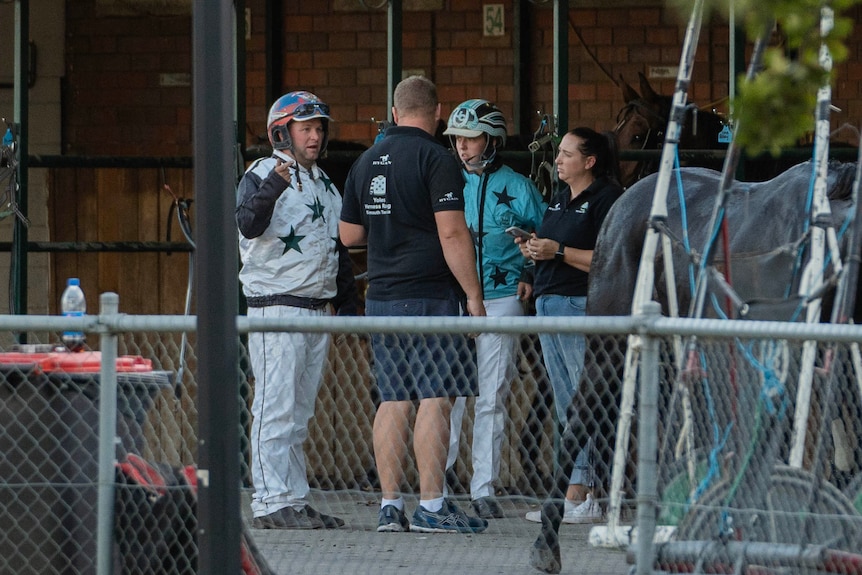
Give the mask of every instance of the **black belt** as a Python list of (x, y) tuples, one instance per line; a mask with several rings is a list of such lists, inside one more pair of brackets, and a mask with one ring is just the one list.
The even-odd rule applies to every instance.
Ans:
[(311, 298), (286, 294), (276, 294), (274, 295), (247, 297), (247, 307), (258, 308), (276, 305), (280, 305), (310, 309), (322, 309), (329, 303), (330, 299)]

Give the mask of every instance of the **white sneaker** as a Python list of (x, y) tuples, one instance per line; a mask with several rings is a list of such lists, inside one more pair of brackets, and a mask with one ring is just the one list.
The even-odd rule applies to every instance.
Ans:
[(563, 519), (564, 523), (574, 524), (595, 523), (601, 522), (603, 518), (603, 513), (601, 507), (593, 498), (591, 494), (587, 494), (584, 502), (576, 506), (566, 501), (567, 503)]
[(541, 510), (537, 510), (535, 511), (531, 511), (526, 513), (525, 518), (526, 520), (537, 523), (541, 523)]
[[(563, 523), (575, 524), (596, 523), (601, 522), (603, 518), (603, 514), (600, 506), (593, 498), (591, 494), (587, 494), (585, 501), (577, 505), (565, 499)], [(541, 523), (541, 510), (537, 510), (526, 513), (525, 519), (532, 522)]]

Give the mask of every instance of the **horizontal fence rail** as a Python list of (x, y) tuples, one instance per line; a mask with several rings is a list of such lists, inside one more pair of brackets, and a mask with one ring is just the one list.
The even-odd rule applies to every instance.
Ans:
[[(277, 573), (317, 573), (335, 568), (345, 572), (390, 573), (436, 565), (478, 573), (522, 573), (540, 525), (526, 520), (551, 494), (561, 466), (580, 449), (595, 449), (595, 497), (605, 515), (593, 523), (562, 523), (563, 572), (622, 573), (632, 563), (662, 572), (716, 572), (751, 560), (776, 572), (853, 572), (862, 544), (862, 392), (859, 382), (861, 326), (640, 316), (549, 318), (340, 317), (330, 316), (276, 320), (237, 316), (238, 349), (235, 398), (240, 414), (242, 500), (245, 531)], [(106, 306), (99, 313), (77, 317), (0, 315), (0, 521), (10, 527), (0, 534), (0, 573), (103, 573), (106, 565), (116, 573), (195, 573), (197, 525), (193, 478), (198, 444), (196, 317), (185, 315), (126, 315)], [(384, 559), (394, 543), (376, 531), (380, 496), (372, 439), (374, 418), (379, 401), (369, 335), (410, 334), (420, 342), (431, 334), (464, 335), (483, 333), (515, 334), (518, 343), (510, 390), (506, 398), (501, 463), (494, 490), (504, 517), (491, 520), (485, 533), (462, 537), (398, 538), (399, 559)], [(252, 479), (250, 444), (255, 377), (249, 361), (247, 337), (256, 334), (331, 334), (330, 347), (305, 447), (312, 505), (347, 522), (344, 528), (290, 532), (255, 530), (251, 515)], [(539, 338), (550, 333), (586, 335), (585, 373), (561, 436)], [(475, 398), (468, 398), (446, 481), (449, 497), (469, 513)], [(793, 419), (803, 342), (814, 340), (818, 344), (811, 415), (804, 430)], [(627, 412), (619, 405), (626, 343), (642, 346), (638, 383), (655, 394), (642, 395)], [(619, 459), (625, 469), (615, 469), (615, 433), (622, 418), (636, 419), (628, 449)], [(60, 343), (63, 331), (85, 332), (90, 355), (67, 353)], [(409, 512), (417, 506), (418, 473), (411, 459), (405, 472), (404, 498)], [(806, 437), (803, 467), (788, 466), (787, 447), (792, 432)], [(610, 476), (622, 474), (621, 516), (610, 522)], [(165, 484), (146, 486), (129, 474), (138, 456)], [(466, 377), (478, 377), (473, 358), (454, 356)], [(99, 381), (111, 381), (115, 396), (108, 394)], [(101, 409), (103, 403), (117, 404), (113, 414)], [(116, 370), (99, 363), (116, 358)], [(105, 438), (98, 430), (115, 427)], [(620, 531), (608, 533), (605, 521)]]
[[(488, 332), (518, 334), (543, 332), (552, 333), (634, 334), (657, 336), (689, 336), (773, 338), (796, 341), (823, 340), (847, 343), (862, 341), (862, 326), (851, 324), (812, 324), (775, 321), (759, 321), (623, 316), (562, 317), (508, 317), (504, 319), (485, 317), (428, 317), (416, 318), (394, 317), (344, 317), (296, 318), (288, 320), (254, 319), (238, 315), (237, 328), (242, 334), (252, 331), (358, 333), (477, 333)], [(86, 315), (75, 319), (46, 315), (0, 315), (0, 326), (11, 331), (46, 330), (57, 331), (65, 327), (96, 333), (103, 331), (159, 331), (172, 332), (195, 331), (197, 322), (195, 316), (177, 315)]]

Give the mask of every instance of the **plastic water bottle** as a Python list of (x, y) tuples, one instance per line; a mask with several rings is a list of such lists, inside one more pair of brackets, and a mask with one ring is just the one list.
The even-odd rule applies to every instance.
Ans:
[[(86, 312), (86, 301), (84, 293), (80, 286), (80, 282), (78, 278), (68, 278), (67, 285), (61, 297), (60, 305), (62, 315), (66, 317), (78, 317), (83, 316)], [(71, 331), (64, 331), (62, 335), (62, 341), (70, 351), (75, 351), (79, 349), (83, 346), (85, 340), (85, 336), (83, 332)]]

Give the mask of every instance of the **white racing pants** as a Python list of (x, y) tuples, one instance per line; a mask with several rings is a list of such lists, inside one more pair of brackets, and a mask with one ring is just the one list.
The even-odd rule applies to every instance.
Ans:
[[(324, 333), (295, 333), (251, 332), (248, 341), (251, 365), (255, 378), (250, 439), (251, 469), (254, 486), (251, 508), (255, 517), (265, 516), (285, 507), (301, 507), (306, 504), (309, 488), (303, 444), (308, 435), (308, 422), (314, 414), (316, 400), (329, 348), (330, 336)], [(327, 309), (314, 310), (285, 306), (271, 306), (260, 308), (248, 308), (247, 317), (279, 318), (328, 314)]]
[[(494, 496), (494, 483), (499, 476), (502, 444), (507, 420), (506, 403), (511, 387), (511, 382), (516, 372), (516, 354), (519, 336), (510, 334), (482, 333), (476, 339), (477, 369), (479, 395), (475, 399), (472, 450), (472, 474), (470, 487), (471, 499)], [(450, 418), (450, 438), (446, 469), (452, 468), (458, 456), (461, 427), (467, 398), (461, 397), (456, 399)], [(520, 316), (524, 314), (523, 306), (516, 296), (483, 301), (488, 317)]]

